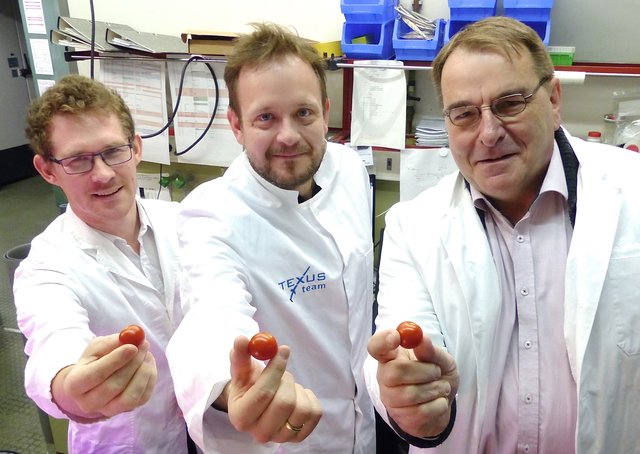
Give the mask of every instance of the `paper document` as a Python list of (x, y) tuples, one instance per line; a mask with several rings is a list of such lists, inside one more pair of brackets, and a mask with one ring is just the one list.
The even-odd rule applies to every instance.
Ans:
[(400, 201), (410, 200), (421, 192), (430, 187), (435, 185), (442, 177), (456, 171), (457, 167), (448, 148), (432, 148), (428, 149), (414, 148), (401, 150), (400, 179)]
[(362, 161), (365, 166), (374, 166), (373, 152), (373, 148), (370, 146), (356, 146), (349, 143), (345, 143), (346, 146), (348, 146), (358, 153)]
[(54, 75), (53, 65), (49, 47), (48, 39), (30, 38), (29, 42), (31, 49), (34, 65), (35, 74), (40, 75)]
[[(160, 186), (160, 174), (158, 173), (153, 174), (145, 173), (137, 173), (138, 190), (139, 190), (140, 197), (147, 199), (155, 199), (171, 201), (171, 194), (168, 188)], [(168, 174), (163, 175), (168, 177)]]
[(28, 34), (46, 34), (46, 28), (44, 14), (41, 0), (22, 0), (24, 10), (25, 20), (27, 27)]
[[(180, 106), (174, 124), (176, 151), (181, 154), (199, 138), (205, 129), (213, 113), (216, 99), (218, 100), (214, 120), (209, 130), (195, 146), (185, 153), (175, 156), (178, 162), (228, 167), (235, 157), (242, 153), (242, 147), (236, 140), (226, 118), (229, 101), (227, 89), (223, 79), (224, 63), (209, 63), (214, 71), (218, 84), (217, 91), (211, 73), (203, 62), (193, 62), (188, 66), (185, 76)], [(181, 72), (184, 66), (184, 62), (168, 62), (168, 69), (171, 94), (174, 106), (177, 98)]]
[[(136, 61), (120, 59), (108, 59), (101, 62), (100, 80), (106, 85), (116, 90), (122, 97), (132, 113), (137, 133), (143, 136), (156, 132), (166, 124), (168, 117), (167, 113), (166, 78), (165, 62), (159, 61)], [(166, 164), (170, 163), (169, 152), (168, 129), (161, 134), (152, 138), (143, 139), (143, 154), (141, 158), (145, 161)]]
[[(354, 72), (351, 131), (351, 144), (358, 146), (366, 145), (400, 149), (405, 148), (406, 122), (406, 84), (405, 71), (401, 69), (383, 68), (359, 68), (355, 67)], [(359, 61), (355, 64), (383, 64), (387, 66), (394, 64), (402, 67), (402, 61)]]
[(417, 145), (436, 147), (448, 147), (448, 134), (445, 128), (445, 123), (443, 118), (423, 117), (416, 126), (415, 137)]

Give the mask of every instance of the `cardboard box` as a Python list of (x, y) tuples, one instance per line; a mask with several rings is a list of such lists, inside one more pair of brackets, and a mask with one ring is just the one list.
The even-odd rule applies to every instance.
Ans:
[(218, 55), (225, 56), (230, 54), (234, 45), (234, 39), (238, 36), (236, 33), (218, 32), (190, 31), (192, 32), (186, 32), (181, 35), (183, 42), (188, 43), (188, 52), (192, 54), (211, 55)]
[[(213, 55), (225, 56), (231, 54), (234, 44), (234, 40), (239, 36), (237, 33), (194, 31), (190, 31), (181, 34), (182, 41), (188, 44), (188, 51), (190, 54)], [(343, 55), (339, 41), (322, 43), (304, 38), (302, 38), (314, 45), (320, 56), (324, 58), (330, 58), (331, 56), (338, 57)]]

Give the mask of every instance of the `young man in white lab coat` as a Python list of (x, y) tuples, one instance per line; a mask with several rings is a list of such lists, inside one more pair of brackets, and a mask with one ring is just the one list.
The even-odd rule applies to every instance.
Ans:
[[(67, 210), (32, 241), (29, 255), (20, 265), (15, 276), (14, 292), (19, 327), (27, 339), (25, 351), (29, 356), (25, 373), (26, 392), (37, 405), (53, 417), (69, 419), (68, 445), (71, 453), (112, 453), (187, 452), (186, 427), (176, 400), (164, 350), (181, 316), (176, 285), (177, 236), (175, 226), (177, 204), (137, 199), (136, 167), (142, 156), (142, 141), (135, 131), (130, 112), (121, 97), (100, 83), (78, 75), (63, 78), (29, 106), (27, 133), (34, 151), (34, 165), (45, 180), (63, 190), (69, 202)], [(144, 329), (146, 340), (139, 346), (120, 344), (118, 332), (129, 324), (136, 324)]]
[[(640, 154), (571, 137), (560, 125), (561, 89), (546, 49), (535, 31), (514, 19), (496, 16), (473, 24), (455, 35), (434, 61), (433, 78), (444, 107), (451, 151), (459, 170), (411, 201), (398, 204), (389, 211), (381, 263), (378, 328), (368, 347), (376, 360), (367, 364), (372, 397), (380, 411), (412, 444), (411, 452), (456, 453), (637, 453), (640, 440), (636, 421), (640, 420), (640, 224)], [(416, 321), (425, 331), (423, 343), (412, 351), (399, 348), (399, 335), (391, 329), (405, 319)]]
[[(234, 161), (224, 176), (195, 189), (181, 204), (179, 230), (183, 271), (181, 282), (185, 318), (169, 344), (167, 352), (176, 385), (176, 393), (195, 442), (208, 453), (372, 453), (375, 449), (374, 411), (364, 385), (362, 370), (371, 329), (372, 299), (372, 256), (370, 183), (364, 166), (354, 150), (326, 141), (329, 108), (322, 62), (311, 45), (279, 26), (262, 24), (238, 42), (226, 65), (225, 76), (230, 97), (229, 123), (246, 152)], [(248, 356), (247, 339), (259, 331), (270, 331), (281, 345), (278, 355), (266, 366)]]

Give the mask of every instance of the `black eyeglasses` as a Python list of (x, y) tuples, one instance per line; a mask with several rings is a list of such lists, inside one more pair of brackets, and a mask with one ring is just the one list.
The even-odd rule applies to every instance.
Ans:
[(97, 156), (100, 156), (104, 163), (111, 167), (128, 162), (132, 157), (132, 149), (133, 145), (130, 141), (129, 143), (114, 147), (108, 148), (99, 152), (82, 154), (77, 155), (61, 159), (49, 158), (50, 161), (61, 165), (65, 173), (72, 175), (86, 173), (92, 170), (94, 166), (94, 161)]
[(463, 127), (471, 126), (479, 121), (483, 110), (489, 108), (494, 115), (499, 118), (512, 117), (519, 114), (524, 111), (531, 97), (533, 97), (543, 84), (551, 80), (552, 76), (548, 75), (539, 80), (538, 84), (529, 95), (517, 94), (508, 95), (495, 99), (488, 105), (475, 106), (477, 105), (458, 106), (443, 112), (446, 117), (448, 117), (452, 124)]

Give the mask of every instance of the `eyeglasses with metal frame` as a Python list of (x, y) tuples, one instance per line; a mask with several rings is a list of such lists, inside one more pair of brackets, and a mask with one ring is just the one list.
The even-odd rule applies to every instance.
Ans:
[(470, 105), (454, 107), (448, 110), (444, 110), (443, 114), (448, 117), (452, 124), (456, 126), (465, 127), (472, 126), (480, 120), (483, 109), (490, 109), (494, 116), (501, 118), (506, 118), (515, 116), (524, 111), (529, 101), (545, 83), (552, 79), (553, 75), (548, 75), (541, 78), (538, 84), (529, 95), (524, 95), (519, 93), (503, 96), (494, 100), (489, 105)]
[(133, 142), (114, 147), (110, 147), (99, 152), (93, 153), (88, 153), (80, 154), (61, 159), (49, 158), (50, 161), (61, 165), (66, 174), (75, 175), (89, 172), (93, 169), (95, 158), (99, 155), (105, 164), (111, 167), (126, 163), (132, 159), (132, 152)]

